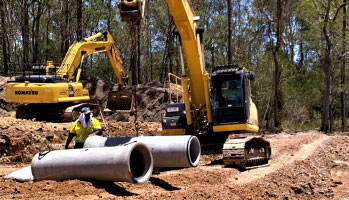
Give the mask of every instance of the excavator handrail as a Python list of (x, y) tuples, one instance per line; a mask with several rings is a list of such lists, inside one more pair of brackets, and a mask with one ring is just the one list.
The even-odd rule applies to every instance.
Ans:
[[(168, 75), (168, 85), (169, 99), (170, 103), (175, 103), (172, 100), (172, 85), (171, 87), (172, 81), (171, 83), (171, 78), (172, 76), (175, 80), (175, 88), (173, 90), (175, 90), (176, 96), (176, 103), (180, 102), (179, 101), (179, 93), (180, 91), (183, 97), (183, 91), (182, 86), (180, 89), (177, 87), (182, 85), (179, 85), (179, 83), (181, 80), (182, 79), (174, 74), (170, 73)], [(184, 101), (182, 97), (181, 100), (182, 103)]]

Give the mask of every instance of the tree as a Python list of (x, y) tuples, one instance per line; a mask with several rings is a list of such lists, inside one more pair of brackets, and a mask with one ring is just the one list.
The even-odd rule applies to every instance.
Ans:
[(325, 8), (325, 12), (324, 23), (322, 29), (325, 41), (325, 54), (323, 62), (323, 68), (325, 76), (324, 81), (324, 85), (325, 87), (323, 91), (323, 110), (322, 117), (321, 130), (325, 132), (329, 132), (329, 110), (330, 106), (331, 84), (331, 80), (332, 76), (331, 67), (331, 40), (329, 35), (328, 26), (330, 20), (331, 0), (327, 0), (327, 4)]
[(228, 4), (228, 8), (227, 6), (228, 12), (228, 63), (231, 64), (232, 64), (232, 4), (231, 0), (227, 0)]
[(130, 24), (131, 46), (131, 51), (130, 64), (132, 80), (132, 85), (137, 85), (137, 57), (136, 53), (137, 48), (136, 37), (136, 26), (132, 21)]
[[(33, 46), (32, 63), (38, 63), (39, 57), (39, 50), (41, 41), (40, 40), (40, 20), (42, 15), (44, 11), (43, 6), (43, 2), (40, 0), (36, 0), (38, 1), (33, 2), (32, 7), (33, 5), (33, 19), (34, 17), (32, 28), (32, 36), (33, 34), (32, 44)], [(37, 4), (37, 11), (35, 16), (35, 7)]]
[(23, 54), (23, 58), (22, 60), (25, 66), (24, 70), (26, 69), (28, 64), (29, 58), (29, 22), (28, 9), (29, 5), (28, 4), (28, 0), (21, 0), (21, 28), (22, 36)]
[(143, 83), (141, 81), (141, 22), (137, 27), (137, 73), (138, 81), (137, 79), (138, 84), (139, 84)]
[(5, 16), (4, 14), (5, 6), (3, 1), (1, 1), (0, 4), (0, 23), (2, 28), (1, 31), (2, 44), (3, 58), (3, 65), (4, 67), (3, 72), (5, 76), (8, 75), (8, 70), (7, 47), (7, 35), (6, 26), (7, 28), (5, 21)]
[(347, 125), (346, 121), (346, 117), (345, 100), (346, 102), (344, 86), (345, 84), (345, 78), (346, 78), (345, 74), (346, 70), (345, 69), (346, 61), (345, 57), (346, 59), (346, 37), (347, 25), (346, 27), (347, 21), (346, 23), (347, 15), (346, 8), (347, 0), (343, 0), (343, 9), (343, 17), (342, 24), (343, 22), (342, 29), (342, 54), (341, 58), (342, 62), (341, 73), (341, 83), (342, 87), (341, 94), (341, 113), (342, 131), (345, 132), (346, 130)]
[(77, 26), (76, 28), (77, 40), (81, 40), (83, 37), (82, 32), (83, 28), (82, 25), (82, 0), (77, 0)]
[(286, 3), (282, 0), (277, 0), (276, 11), (276, 16), (274, 17), (272, 12), (267, 12), (259, 1), (258, 7), (268, 24), (267, 33), (269, 40), (269, 46), (273, 55), (274, 67), (273, 85), (274, 91), (274, 100), (273, 104), (274, 116), (274, 127), (280, 127), (282, 120), (283, 101), (282, 82), (282, 69), (280, 59), (282, 48), (281, 44), (282, 44), (283, 27), (284, 21), (283, 14), (283, 10)]
[(280, 64), (280, 58), (282, 38), (282, 28), (283, 24), (282, 19), (283, 7), (282, 0), (277, 0), (277, 6), (276, 27), (276, 45), (272, 51), (274, 59), (275, 70), (274, 73), (274, 123), (275, 127), (280, 127), (281, 124), (282, 114), (283, 103), (282, 98), (283, 98), (282, 89), (281, 77), (282, 73), (282, 68)]

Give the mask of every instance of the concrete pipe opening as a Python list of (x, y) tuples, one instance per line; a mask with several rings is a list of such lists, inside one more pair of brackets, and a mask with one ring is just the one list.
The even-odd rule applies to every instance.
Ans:
[(137, 145), (132, 149), (130, 157), (129, 162), (130, 175), (134, 183), (138, 183), (140, 184), (144, 183), (148, 180), (152, 173), (153, 167), (153, 162), (151, 153), (147, 147), (143, 144), (140, 143)]
[(197, 166), (200, 160), (201, 152), (200, 142), (199, 141), (197, 137), (191, 137), (188, 142), (188, 160), (191, 166)]

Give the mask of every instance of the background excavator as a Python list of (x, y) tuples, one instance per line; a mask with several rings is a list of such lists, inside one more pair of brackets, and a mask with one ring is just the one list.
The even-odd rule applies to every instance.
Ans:
[[(175, 22), (180, 38), (181, 42), (179, 47), (182, 67), (182, 73), (181, 78), (183, 98), (184, 102), (172, 102), (167, 105), (165, 115), (162, 121), (163, 135), (185, 135), (183, 134), (196, 135), (200, 140), (203, 151), (214, 150), (213, 152), (223, 152), (223, 162), (227, 165), (234, 165), (242, 170), (262, 164), (268, 163), (271, 153), (270, 143), (261, 137), (250, 136), (246, 137), (243, 133), (259, 133), (257, 109), (255, 105), (252, 101), (251, 94), (250, 81), (255, 78), (255, 74), (240, 66), (231, 64), (221, 66), (217, 66), (212, 69), (211, 77), (205, 68), (204, 49), (202, 42), (203, 36), (203, 29), (199, 28), (198, 23), (199, 17), (195, 15), (192, 5), (190, 0), (166, 0), (167, 4)], [(130, 21), (142, 18), (134, 13), (141, 15), (145, 4), (143, 0), (123, 0), (119, 2), (121, 17)], [(188, 75), (185, 70), (182, 52), (182, 45), (186, 56), (186, 60)], [(229, 135), (239, 137), (226, 141)]]
[(70, 121), (77, 119), (82, 107), (89, 106), (96, 116), (101, 109), (98, 104), (82, 103), (90, 100), (89, 92), (85, 89), (80, 81), (83, 59), (92, 54), (106, 52), (109, 60), (117, 77), (121, 90), (109, 92), (107, 106), (111, 110), (130, 110), (132, 103), (132, 93), (121, 89), (126, 88), (128, 77), (123, 71), (122, 66), (122, 61), (114, 43), (112, 35), (108, 32), (98, 33), (81, 41), (75, 42), (71, 45), (60, 67), (55, 67), (50, 60), (47, 62), (47, 66), (34, 66), (32, 74), (26, 75), (16, 76), (14, 81), (10, 81), (6, 84), (5, 97), (7, 102), (23, 104), (17, 108), (16, 118), (35, 118), (39, 120), (47, 120), (51, 119), (55, 120)]

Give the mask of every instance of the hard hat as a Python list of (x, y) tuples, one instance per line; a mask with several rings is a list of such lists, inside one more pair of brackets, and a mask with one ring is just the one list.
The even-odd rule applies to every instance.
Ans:
[(90, 108), (86, 107), (84, 107), (83, 109), (82, 107), (81, 113), (87, 114), (91, 113), (91, 112)]

